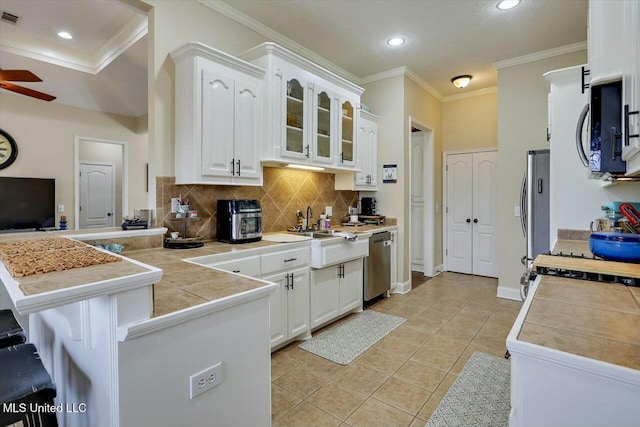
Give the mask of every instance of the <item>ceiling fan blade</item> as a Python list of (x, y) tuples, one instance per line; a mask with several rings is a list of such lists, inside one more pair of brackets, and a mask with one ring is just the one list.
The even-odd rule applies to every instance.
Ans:
[(6, 82), (0, 82), (0, 87), (17, 93), (32, 97), (46, 101), (51, 101), (56, 99), (56, 97), (51, 95), (33, 90)]
[(12, 81), (29, 82), (41, 82), (42, 80), (37, 76), (28, 70), (0, 70), (0, 80)]

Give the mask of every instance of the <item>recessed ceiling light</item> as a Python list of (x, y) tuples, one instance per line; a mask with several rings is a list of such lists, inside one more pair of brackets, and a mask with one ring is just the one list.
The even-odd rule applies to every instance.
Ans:
[(58, 36), (64, 39), (71, 39), (73, 38), (71, 34), (65, 31), (62, 31), (57, 33)]
[(501, 10), (505, 10), (513, 8), (517, 6), (521, 1), (522, 0), (502, 0), (497, 4), (497, 8)]
[(393, 46), (398, 46), (404, 44), (405, 41), (404, 38), (400, 37), (396, 37), (389, 39), (387, 42), (388, 45)]

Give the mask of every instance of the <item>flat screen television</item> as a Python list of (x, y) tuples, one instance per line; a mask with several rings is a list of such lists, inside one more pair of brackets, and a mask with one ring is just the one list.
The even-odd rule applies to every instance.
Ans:
[(55, 179), (28, 178), (0, 177), (0, 230), (37, 229), (51, 228), (55, 226)]

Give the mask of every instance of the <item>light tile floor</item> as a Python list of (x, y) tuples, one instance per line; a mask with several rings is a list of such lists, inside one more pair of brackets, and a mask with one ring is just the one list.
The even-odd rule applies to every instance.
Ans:
[(474, 351), (480, 351), (503, 357), (506, 350), (505, 339), (521, 307), (521, 303), (496, 297), (497, 279), (451, 273), (443, 273), (404, 295), (393, 295), (369, 308), (375, 310), (407, 318), (407, 322), (392, 332), (347, 366), (339, 365), (298, 348), (298, 341), (272, 354), (272, 418), (274, 427), (313, 427), (318, 426), (365, 427), (424, 426), (441, 399), (453, 383)]

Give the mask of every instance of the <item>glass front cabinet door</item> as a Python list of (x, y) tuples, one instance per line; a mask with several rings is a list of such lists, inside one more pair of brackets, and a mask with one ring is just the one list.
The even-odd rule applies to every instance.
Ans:
[(334, 94), (331, 92), (315, 85), (314, 98), (314, 107), (312, 111), (314, 112), (313, 147), (313, 163), (323, 163), (332, 164), (334, 161), (335, 122), (334, 124), (335, 110), (334, 105), (336, 105)]
[(339, 143), (340, 151), (338, 154), (337, 166), (346, 166), (351, 167), (355, 166), (355, 148), (356, 122), (355, 118), (356, 108), (355, 102), (347, 100), (341, 103), (340, 120), (340, 145)]
[(307, 142), (306, 131), (305, 115), (306, 105), (304, 82), (296, 78), (286, 79), (285, 94), (285, 128), (284, 139), (282, 147), (282, 156), (299, 159), (309, 159), (309, 147)]

